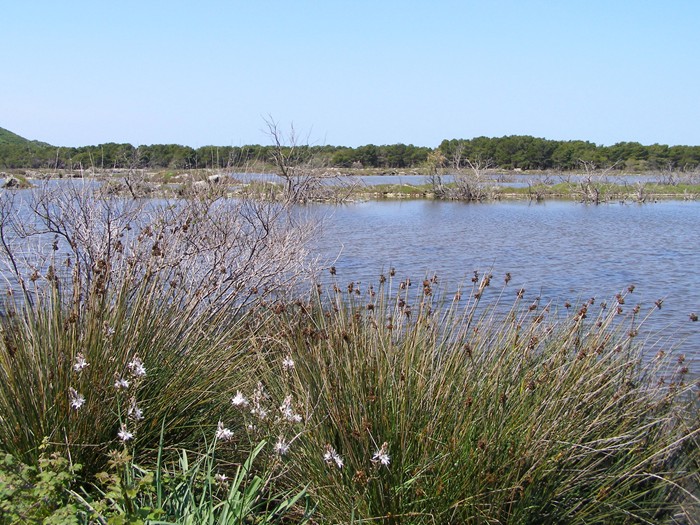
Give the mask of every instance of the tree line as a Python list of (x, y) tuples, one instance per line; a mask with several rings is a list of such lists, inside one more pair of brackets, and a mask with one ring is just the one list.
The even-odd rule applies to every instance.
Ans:
[[(483, 137), (445, 140), (436, 148), (431, 148), (404, 144), (382, 145), (367, 145), (356, 147), (294, 145), (294, 158), (301, 162), (314, 160), (314, 164), (345, 169), (354, 167), (394, 169), (417, 168), (438, 165), (443, 168), (462, 168), (471, 159), (480, 159), (499, 169), (544, 170), (578, 170), (584, 161), (588, 165), (635, 171), (660, 170), (696, 170), (700, 165), (700, 146), (643, 145), (636, 142), (622, 142), (609, 146), (600, 146), (588, 141), (559, 141), (526, 136), (507, 136), (498, 138)], [(63, 169), (71, 170), (92, 168), (115, 169), (243, 169), (273, 163), (274, 146), (257, 145), (235, 146), (207, 146), (196, 148), (174, 144), (135, 146), (127, 143), (110, 143), (79, 147), (59, 147), (28, 141), (22, 144), (0, 144), (0, 168)]]

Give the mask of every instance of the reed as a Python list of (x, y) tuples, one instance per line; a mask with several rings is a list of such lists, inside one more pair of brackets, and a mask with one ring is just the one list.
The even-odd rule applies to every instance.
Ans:
[[(670, 353), (645, 362), (626, 315), (590, 302), (569, 315), (560, 315), (536, 304), (526, 305), (522, 294), (506, 288), (491, 294), (492, 303), (486, 303), (491, 276), (476, 280), (467, 300), (435, 299), (435, 282), (427, 280), (417, 294), (389, 280), (363, 295), (336, 286), (331, 296), (285, 312), (285, 328), (276, 342), (280, 353), (290, 355), (296, 364), (292, 375), (270, 374), (284, 383), (278, 387), (305, 401), (309, 416), (287, 455), (290, 483), (310, 482), (309, 492), (318, 502), (318, 511), (328, 522), (441, 523), (607, 523), (672, 521), (698, 513), (698, 408), (693, 385), (686, 382), (687, 369)], [(511, 293), (516, 298), (511, 307), (502, 307)], [(635, 329), (642, 322), (635, 311)]]

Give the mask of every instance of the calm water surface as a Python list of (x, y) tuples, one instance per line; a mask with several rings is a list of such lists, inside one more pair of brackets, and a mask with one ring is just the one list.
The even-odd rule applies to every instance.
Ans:
[(626, 311), (641, 303), (643, 313), (653, 309), (655, 300), (663, 299), (662, 308), (654, 313), (647, 325), (649, 337), (667, 339), (664, 344), (678, 344), (693, 361), (692, 368), (700, 371), (700, 323), (688, 320), (691, 313), (700, 314), (700, 202), (666, 201), (641, 205), (616, 203), (596, 206), (566, 201), (549, 201), (538, 204), (521, 201), (478, 204), (424, 200), (372, 201), (337, 207), (317, 204), (301, 208), (321, 222), (320, 233), (314, 242), (313, 251), (323, 263), (336, 266), (338, 284), (344, 285), (352, 281), (362, 285), (377, 284), (379, 275), (395, 267), (397, 280), (411, 278), (417, 291), (424, 276), (438, 275), (442, 291), (453, 292), (461, 285), (470, 288), (473, 271), (493, 273), (491, 292), (495, 297), (500, 290), (507, 271), (512, 277), (504, 299), (511, 302), (520, 288), (526, 288), (525, 301), (541, 297), (542, 304), (550, 303), (561, 308), (566, 301), (575, 305), (591, 298), (613, 304), (615, 295), (634, 284), (636, 290), (626, 300)]
[(538, 204), (523, 202), (503, 202), (491, 204), (471, 204), (422, 200), (408, 201), (373, 201), (335, 208), (319, 205), (313, 209), (326, 219), (315, 248), (322, 259), (336, 266), (338, 283), (358, 282), (376, 285), (380, 273), (396, 268), (396, 279), (409, 278), (418, 283), (427, 275), (438, 274), (443, 289), (455, 290), (460, 283), (469, 283), (474, 271), (494, 273), (492, 288), (500, 288), (506, 272), (511, 272), (513, 297), (519, 288), (526, 288), (526, 299), (540, 296), (542, 301), (561, 306), (567, 301), (576, 304), (591, 297), (614, 304), (615, 294), (635, 285), (635, 291), (626, 300), (625, 308), (629, 311), (637, 304), (642, 304), (642, 312), (652, 309), (656, 300), (663, 299), (663, 307), (652, 315), (648, 327), (656, 336), (671, 337), (693, 361), (696, 369), (700, 356), (700, 323), (688, 320), (691, 313), (700, 313), (700, 202), (669, 201), (642, 205), (609, 204), (597, 206), (555, 201)]

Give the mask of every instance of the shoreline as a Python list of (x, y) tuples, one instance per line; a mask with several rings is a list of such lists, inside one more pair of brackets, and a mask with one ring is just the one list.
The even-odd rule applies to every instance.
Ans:
[[(420, 169), (398, 170), (348, 168), (342, 169), (314, 169), (309, 176), (324, 181), (323, 190), (308, 195), (307, 202), (339, 202), (338, 193), (343, 192), (342, 201), (419, 199), (474, 202), (496, 202), (504, 200), (523, 200), (539, 202), (549, 200), (562, 200), (592, 203), (626, 202), (641, 203), (663, 200), (677, 200), (690, 201), (700, 200), (700, 174), (694, 173), (668, 175), (655, 172), (625, 173), (594, 173), (508, 170), (489, 170), (477, 173), (443, 173), (435, 176), (449, 181), (437, 187), (429, 182), (414, 184), (404, 181), (397, 183), (356, 184), (355, 180), (364, 177), (407, 177), (419, 177), (423, 179), (431, 175)], [(245, 196), (278, 195), (282, 190), (282, 178), (278, 183), (272, 170), (248, 171), (200, 169), (196, 170), (133, 170), (121, 169), (49, 170), (14, 169), (0, 172), (2, 189), (27, 189), (48, 180), (78, 180), (91, 179), (106, 183), (108, 194), (130, 194), (134, 197), (184, 196), (189, 193), (210, 190), (230, 197)], [(264, 179), (248, 181), (236, 180), (236, 174), (260, 176)], [(469, 188), (468, 199), (459, 192), (458, 180)], [(341, 184), (334, 186), (331, 179), (338, 179)], [(508, 186), (512, 183), (521, 184), (521, 187)], [(350, 179), (349, 185), (340, 179)]]

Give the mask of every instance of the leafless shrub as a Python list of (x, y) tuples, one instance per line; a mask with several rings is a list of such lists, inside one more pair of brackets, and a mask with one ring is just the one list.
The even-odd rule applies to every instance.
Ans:
[(641, 203), (645, 202), (647, 197), (646, 190), (646, 182), (640, 181), (635, 183), (635, 194), (637, 202)]
[(608, 178), (611, 171), (618, 164), (617, 162), (601, 169), (599, 169), (595, 162), (579, 159), (579, 164), (583, 167), (584, 173), (579, 183), (579, 192), (583, 202), (599, 204), (601, 199), (604, 184), (609, 182)]
[[(491, 196), (487, 178), (486, 171), (493, 166), (492, 160), (479, 157), (469, 158), (464, 155), (464, 145), (460, 143), (456, 147), (452, 156), (449, 160), (439, 151), (430, 154), (427, 161), (427, 166), (429, 170), (429, 181), (431, 185), (433, 194), (439, 199), (471, 201), (481, 201)], [(443, 178), (447, 169), (453, 176), (454, 183), (450, 185), (443, 184)]]
[[(486, 171), (493, 166), (491, 159), (485, 159), (480, 157), (456, 159), (455, 187), (455, 198), (467, 201), (482, 201), (488, 197), (490, 193), (486, 175)], [(464, 163), (469, 168), (466, 170), (461, 167)], [(458, 148), (457, 155), (461, 155), (460, 148)]]
[(305, 145), (308, 141), (302, 141), (294, 126), (290, 126), (289, 132), (284, 132), (274, 118), (270, 117), (265, 119), (266, 131), (273, 144), (271, 155), (278, 176), (282, 179), (283, 187), (281, 200), (289, 204), (307, 203), (313, 201), (329, 201), (338, 203), (346, 200), (352, 195), (355, 184), (347, 178), (342, 178), (335, 172), (329, 169), (325, 162), (317, 156), (309, 154), (308, 149)]
[(283, 203), (223, 198), (219, 194), (202, 192), (191, 198), (172, 200), (147, 200), (105, 195), (96, 184), (47, 184), (21, 197), (5, 192), (0, 197), (0, 255), (9, 271), (4, 273), (10, 290), (21, 291), (28, 302), (45, 285), (70, 289), (73, 302), (78, 306), (85, 297), (109, 296), (109, 291), (126, 286), (136, 286), (145, 280), (157, 278), (159, 283), (168, 283), (167, 300), (176, 302), (188, 312), (205, 307), (215, 312), (225, 307), (240, 308), (256, 296), (272, 295), (287, 289), (306, 275), (310, 267), (305, 247), (313, 228)]
[(433, 196), (438, 199), (444, 199), (448, 197), (448, 191), (443, 181), (443, 177), (445, 173), (445, 167), (447, 160), (443, 153), (438, 149), (428, 152), (427, 165), (429, 174), (428, 177), (428, 181), (432, 189)]

